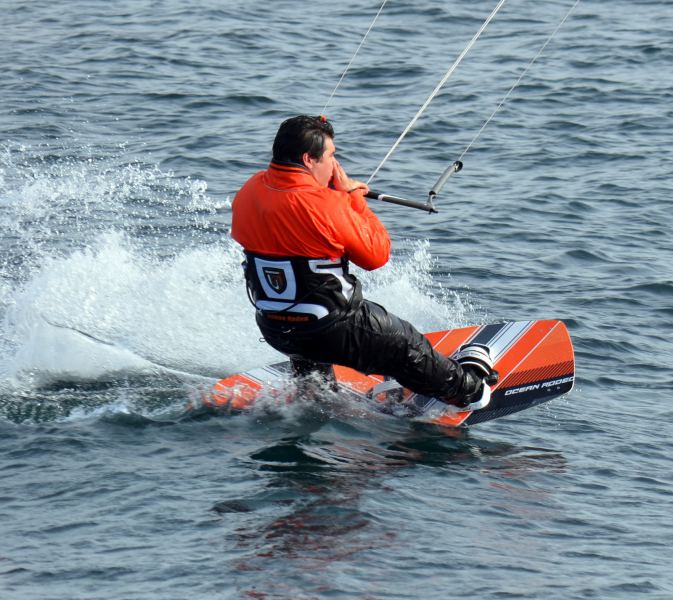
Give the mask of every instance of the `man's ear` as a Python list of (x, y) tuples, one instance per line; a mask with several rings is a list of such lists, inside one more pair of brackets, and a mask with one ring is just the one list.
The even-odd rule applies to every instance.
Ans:
[(315, 160), (308, 152), (305, 152), (302, 156), (302, 161), (305, 167), (309, 168), (310, 169), (316, 161)]

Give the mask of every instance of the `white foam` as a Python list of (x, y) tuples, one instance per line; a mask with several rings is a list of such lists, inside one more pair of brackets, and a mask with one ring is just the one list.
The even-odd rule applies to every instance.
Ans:
[[(279, 355), (261, 342), (242, 282), (240, 250), (228, 239), (221, 246), (185, 251), (172, 259), (162, 260), (145, 254), (123, 235), (112, 233), (103, 236), (95, 246), (62, 258), (49, 258), (27, 284), (16, 290), (5, 320), (5, 335), (13, 340), (16, 351), (6, 370), (11, 375), (27, 372), (45, 371), (59, 377), (98, 377), (113, 370), (147, 371), (149, 361), (187, 372), (224, 375), (277, 359)], [(98, 343), (69, 329), (85, 333), (106, 343)]]
[(472, 310), (459, 294), (434, 282), (432, 272), (437, 260), (432, 257), (429, 241), (423, 240), (414, 242), (396, 242), (398, 256), (393, 258), (385, 267), (371, 272), (356, 270), (358, 277), (362, 279), (366, 297), (385, 306), (388, 310), (409, 321), (423, 332), (456, 327), (466, 323), (465, 318)]

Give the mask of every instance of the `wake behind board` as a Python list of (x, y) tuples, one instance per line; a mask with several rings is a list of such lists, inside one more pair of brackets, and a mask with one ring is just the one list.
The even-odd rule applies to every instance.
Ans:
[[(340, 393), (344, 393), (356, 400), (369, 403), (378, 410), (415, 420), (450, 427), (464, 427), (505, 416), (548, 401), (571, 391), (574, 381), (574, 356), (572, 343), (565, 325), (556, 319), (512, 322), (445, 330), (425, 334), (436, 350), (448, 356), (454, 355), (464, 343), (477, 343), (489, 346), (494, 365), (500, 376), (498, 383), (492, 386), (490, 403), (485, 407), (477, 410), (459, 409), (433, 398), (414, 393), (379, 375), (366, 375), (349, 368), (335, 365), (334, 370)], [(258, 398), (277, 395), (287, 385), (291, 370), (289, 360), (225, 378), (217, 382), (202, 400), (205, 406), (232, 411), (243, 411), (252, 407)]]

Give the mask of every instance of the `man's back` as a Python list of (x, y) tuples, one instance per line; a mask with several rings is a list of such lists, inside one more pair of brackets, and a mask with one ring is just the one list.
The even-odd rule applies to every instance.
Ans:
[(271, 163), (268, 170), (256, 174), (240, 189), (233, 202), (232, 237), (248, 251), (271, 256), (298, 256), (335, 259), (345, 257), (364, 269), (375, 269), (386, 263), (389, 257), (390, 241), (386, 229), (370, 209), (359, 190), (350, 193), (338, 191), (319, 185), (308, 171), (299, 166)]

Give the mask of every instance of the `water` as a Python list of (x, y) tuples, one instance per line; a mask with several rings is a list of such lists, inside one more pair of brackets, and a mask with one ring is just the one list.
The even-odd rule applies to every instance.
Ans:
[[(668, 223), (673, 146), (671, 69), (673, 16), (668, 3), (584, 0), (465, 158), (465, 170), (447, 183), (436, 216), (384, 204), (373, 206), (391, 232), (395, 251), (391, 263), (378, 272), (362, 274), (367, 295), (424, 329), (527, 318), (564, 318), (576, 344), (578, 381), (570, 397), (454, 435), (371, 414), (336, 398), (317, 407), (305, 401), (286, 409), (229, 418), (176, 419), (188, 401), (215, 378), (275, 360), (279, 356), (261, 342), (241, 283), (240, 250), (228, 237), (231, 197), (251, 173), (265, 166), (278, 122), (294, 113), (319, 112), (381, 3), (213, 2), (10, 2), (0, 1), (2, 20), (0, 111), (0, 449), (0, 592), (2, 599), (363, 598), (673, 598), (671, 502), (673, 251)], [(397, 1), (388, 4), (327, 111), (336, 126), (338, 151), (349, 173), (366, 179), (496, 3)], [(446, 165), (456, 159), (571, 5), (570, 0), (508, 3), (373, 183), (385, 192), (422, 199)]]

